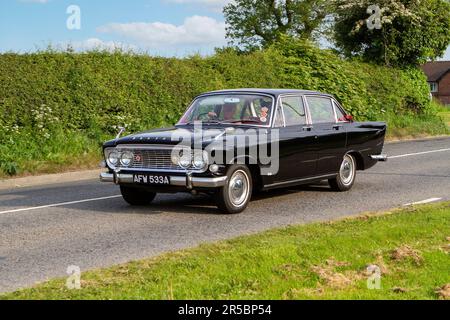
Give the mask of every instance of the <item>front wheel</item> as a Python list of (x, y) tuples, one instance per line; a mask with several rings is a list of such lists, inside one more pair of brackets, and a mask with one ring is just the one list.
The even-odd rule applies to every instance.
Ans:
[(228, 176), (227, 183), (224, 187), (220, 188), (216, 194), (216, 200), (218, 208), (223, 212), (227, 214), (237, 214), (243, 212), (247, 207), (251, 199), (253, 186), (251, 173), (247, 166), (241, 165), (233, 165), (228, 169), (227, 176)]
[(150, 192), (148, 192), (142, 189), (135, 188), (123, 186), (120, 186), (121, 193), (124, 200), (129, 204), (133, 206), (143, 206), (148, 205), (152, 203), (156, 196), (156, 193)]
[(343, 192), (351, 190), (355, 182), (356, 174), (356, 163), (355, 159), (351, 154), (345, 155), (338, 174), (335, 179), (329, 179), (329, 183), (332, 189), (336, 191)]

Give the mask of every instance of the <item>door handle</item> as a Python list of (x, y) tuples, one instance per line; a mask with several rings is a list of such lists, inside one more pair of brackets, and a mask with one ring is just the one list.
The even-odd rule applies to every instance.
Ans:
[(339, 131), (342, 127), (342, 125), (335, 125), (334, 124), (333, 129)]
[(310, 131), (308, 132), (312, 131), (313, 127), (309, 126), (306, 126), (301, 129), (304, 131)]

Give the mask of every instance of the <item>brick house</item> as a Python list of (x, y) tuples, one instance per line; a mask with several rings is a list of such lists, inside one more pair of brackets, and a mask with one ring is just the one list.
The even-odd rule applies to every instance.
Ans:
[(444, 105), (450, 106), (450, 61), (438, 61), (436, 62), (429, 62), (422, 66), (422, 69), (427, 76), (431, 91), (434, 97), (440, 101)]

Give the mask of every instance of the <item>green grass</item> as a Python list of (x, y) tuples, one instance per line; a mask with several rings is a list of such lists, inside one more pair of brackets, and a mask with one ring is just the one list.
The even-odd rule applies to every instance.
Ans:
[(396, 139), (421, 138), (445, 135), (450, 134), (450, 127), (446, 125), (440, 113), (439, 115), (410, 115), (392, 116), (387, 120), (389, 127), (387, 135), (387, 139), (391, 140)]
[[(396, 210), (380, 215), (367, 214), (361, 217), (333, 222), (289, 227), (212, 244), (206, 244), (197, 248), (168, 254), (155, 258), (126, 264), (105, 269), (82, 273), (82, 290), (69, 290), (65, 288), (65, 279), (54, 280), (29, 289), (1, 296), (0, 299), (439, 299), (438, 289), (450, 283), (450, 257), (449, 253), (450, 239), (450, 202), (440, 204)], [(371, 263), (380, 266), (383, 272), (380, 290), (368, 290), (366, 269)]]
[(66, 132), (59, 130), (45, 138), (40, 137), (37, 139), (30, 133), (26, 132), (12, 136), (8, 140), (3, 143), (0, 142), (0, 179), (15, 176), (25, 176), (39, 174), (54, 173), (58, 173), (66, 171), (98, 168), (101, 158), (101, 150), (102, 142), (109, 138), (103, 134), (102, 137), (94, 137), (81, 132)]
[(447, 125), (450, 129), (450, 107), (442, 107), (442, 111), (440, 113), (439, 111), (439, 115), (442, 119)]

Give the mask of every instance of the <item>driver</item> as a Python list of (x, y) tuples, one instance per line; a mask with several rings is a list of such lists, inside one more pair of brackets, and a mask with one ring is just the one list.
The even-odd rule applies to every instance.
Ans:
[(236, 112), (237, 106), (236, 104), (225, 104), (222, 109), (223, 119), (224, 120), (226, 121), (233, 120)]
[[(235, 104), (224, 104), (221, 111), (223, 118), (222, 120), (226, 121), (233, 120), (237, 109), (237, 105)], [(210, 112), (208, 115), (210, 119), (217, 119), (218, 117), (218, 115), (216, 111), (212, 111), (214, 112)]]

